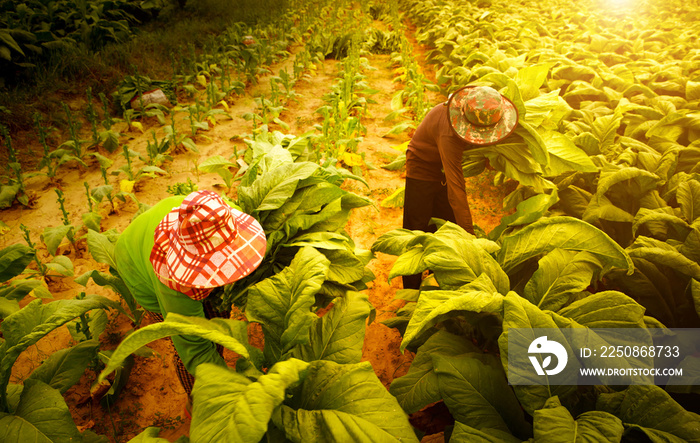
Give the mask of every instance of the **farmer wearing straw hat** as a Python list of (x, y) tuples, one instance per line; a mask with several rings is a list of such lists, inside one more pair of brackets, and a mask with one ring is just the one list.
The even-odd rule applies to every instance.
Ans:
[[(470, 233), (474, 233), (473, 223), (467, 199), (462, 164), (462, 155), (465, 150), (499, 143), (516, 129), (519, 115), (513, 103), (493, 88), (484, 86), (467, 86), (453, 93), (447, 102), (435, 106), (425, 117), (413, 135), (407, 150), (405, 198), (403, 228), (434, 233), (436, 227), (430, 224), (430, 219), (435, 217), (456, 223)], [(421, 281), (421, 275), (403, 276), (403, 288), (419, 289)]]
[[(137, 301), (149, 314), (154, 321), (162, 321), (168, 313), (207, 318), (229, 316), (215, 311), (207, 297), (213, 289), (238, 280), (252, 273), (261, 263), (266, 250), (266, 238), (262, 227), (254, 218), (229, 206), (219, 195), (211, 191), (199, 191), (187, 195), (166, 198), (136, 218), (121, 234), (115, 248), (116, 263), (120, 275)], [(192, 393), (195, 369), (200, 363), (212, 363), (227, 366), (222, 356), (223, 348), (205, 339), (193, 336), (182, 335), (171, 337), (177, 353), (174, 360), (178, 377), (188, 395)]]

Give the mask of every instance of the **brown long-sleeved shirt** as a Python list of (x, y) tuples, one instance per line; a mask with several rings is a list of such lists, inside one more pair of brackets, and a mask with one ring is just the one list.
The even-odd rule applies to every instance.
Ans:
[(418, 127), (408, 145), (407, 153), (406, 174), (408, 178), (427, 181), (439, 181), (447, 184), (448, 199), (455, 215), (457, 224), (469, 232), (473, 232), (473, 225), (466, 194), (465, 183), (462, 167), (462, 153), (471, 146), (459, 137), (451, 127), (448, 117), (448, 108), (445, 102), (434, 107), (425, 117)]

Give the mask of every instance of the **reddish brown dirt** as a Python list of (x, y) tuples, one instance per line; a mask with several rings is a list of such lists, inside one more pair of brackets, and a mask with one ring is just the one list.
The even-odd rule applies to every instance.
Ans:
[[(150, 358), (138, 357), (124, 392), (109, 411), (90, 402), (89, 390), (96, 377), (93, 371), (87, 371), (80, 383), (68, 391), (65, 396), (77, 425), (107, 436), (113, 441), (127, 441), (149, 425), (162, 427), (161, 436), (171, 440), (189, 432), (189, 421), (182, 415), (186, 396), (177, 380), (172, 362), (174, 349), (168, 341), (161, 340), (150, 345), (157, 354)], [(199, 154), (179, 153), (167, 167), (170, 176), (145, 180), (136, 194), (139, 201), (152, 205), (167, 196), (166, 185), (193, 179), (200, 189), (214, 189), (222, 193), (226, 191), (218, 175), (196, 173), (197, 160), (218, 154), (227, 157), (244, 144), (238, 138), (251, 132), (251, 125), (239, 116), (254, 108), (254, 95), (269, 91), (269, 78), (262, 78), (259, 85), (249, 88), (245, 94), (232, 100), (230, 113), (233, 120), (223, 119), (205, 135), (210, 139), (198, 138)], [(396, 257), (379, 254), (369, 265), (377, 277), (368, 290), (369, 299), (376, 310), (376, 320), (367, 327), (362, 359), (370, 362), (382, 382), (387, 388), (393, 379), (406, 373), (414, 355), (399, 350), (401, 338), (397, 331), (384, 326), (381, 321), (392, 317), (403, 302), (393, 300), (396, 290), (401, 288), (400, 278), (388, 282), (388, 274)], [(367, 56), (370, 65), (377, 69), (366, 71), (367, 83), (379, 92), (372, 97), (378, 104), (369, 105), (367, 117), (363, 120), (368, 132), (359, 148), (369, 163), (379, 166), (387, 163), (399, 153), (391, 147), (409, 139), (407, 134), (389, 138), (380, 137), (394, 125), (382, 120), (390, 111), (391, 95), (403, 85), (394, 81), (389, 55)], [(369, 197), (375, 205), (354, 211), (346, 229), (359, 247), (368, 249), (380, 235), (401, 226), (402, 209), (381, 208), (380, 202), (403, 184), (401, 172), (363, 168), (369, 189), (356, 182), (347, 183), (347, 189)], [(36, 204), (31, 210), (17, 206), (0, 212), (0, 217), (11, 229), (0, 240), (0, 248), (22, 241), (19, 223), (31, 228), (33, 241), (39, 245), (39, 234), (45, 227), (60, 224), (60, 212), (52, 186), (44, 177), (30, 179), (29, 191), (36, 194)], [(336, 61), (327, 60), (310, 81), (297, 83), (294, 90), (301, 95), (298, 103), (290, 102), (280, 118), (290, 124), (290, 133), (302, 134), (321, 122), (322, 116), (313, 112), (323, 104), (321, 98), (336, 80)], [(475, 222), (487, 232), (499, 224), (503, 212), (500, 208), (505, 192), (487, 184), (488, 175), (466, 181)], [(77, 225), (87, 205), (82, 182), (86, 181), (93, 187), (102, 184), (98, 168), (62, 170), (61, 186), (66, 196), (66, 207)], [(13, 371), (13, 382), (19, 383), (49, 354), (72, 344), (71, 336), (62, 327), (21, 355)], [(91, 283), (85, 289), (67, 278), (52, 282), (55, 298), (70, 299), (82, 291), (118, 299), (112, 292)], [(103, 217), (102, 228), (122, 231), (129, 223), (137, 208), (130, 203), (119, 206), (111, 215), (106, 204), (100, 207)], [(107, 333), (103, 335), (104, 348), (114, 348), (133, 327), (125, 316), (112, 313)], [(124, 123), (121, 130), (126, 132), (130, 148), (145, 153), (146, 142), (153, 128), (162, 138), (162, 131), (156, 121), (146, 121), (144, 134), (129, 130)], [(96, 267), (103, 269), (104, 265), (97, 264), (83, 251), (71, 251), (68, 245), (61, 248), (75, 262), (77, 276)], [(274, 66), (275, 71), (287, 66), (291, 73), (291, 59)], [(113, 171), (124, 163), (121, 157), (112, 156), (115, 160)], [(441, 441), (441, 435), (425, 436), (424, 441)], [(438, 103), (446, 98), (433, 94), (430, 101)], [(233, 364), (233, 355), (227, 351), (226, 357)], [(39, 148), (23, 145), (23, 151)], [(420, 47), (417, 55), (422, 59)]]

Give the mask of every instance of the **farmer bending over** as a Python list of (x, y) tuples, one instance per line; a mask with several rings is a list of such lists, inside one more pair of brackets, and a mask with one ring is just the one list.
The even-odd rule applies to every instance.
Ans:
[[(229, 318), (229, 314), (215, 311), (207, 297), (214, 288), (234, 282), (250, 274), (260, 265), (266, 250), (266, 238), (262, 227), (254, 218), (229, 206), (219, 195), (211, 191), (197, 191), (185, 197), (177, 196), (164, 199), (135, 219), (120, 236), (115, 248), (116, 262), (119, 273), (138, 302), (155, 322), (162, 321), (168, 313), (208, 318), (217, 317)], [(205, 339), (187, 335), (171, 337), (177, 352), (174, 359), (177, 375), (188, 396), (192, 393), (195, 369), (200, 363), (211, 363), (226, 366), (222, 354), (223, 348)]]
[[(453, 93), (447, 102), (435, 106), (425, 117), (413, 135), (407, 150), (405, 198), (403, 228), (435, 233), (435, 226), (429, 224), (431, 218), (435, 217), (456, 223), (470, 233), (475, 233), (466, 194), (462, 163), (463, 151), (500, 142), (515, 130), (518, 120), (518, 113), (513, 103), (493, 88), (482, 86), (467, 86)], [(418, 289), (421, 283), (421, 275), (403, 276), (403, 288)]]

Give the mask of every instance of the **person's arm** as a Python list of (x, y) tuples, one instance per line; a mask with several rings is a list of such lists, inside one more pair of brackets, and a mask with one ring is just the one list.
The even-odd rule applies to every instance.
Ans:
[[(196, 367), (202, 363), (212, 363), (222, 366), (226, 366), (224, 359), (219, 355), (213, 342), (196, 336), (188, 335), (171, 336), (173, 343), (188, 372), (194, 375)], [(186, 316), (206, 318), (203, 307), (202, 302), (194, 300), (181, 293), (171, 289), (159, 282), (157, 282), (158, 299), (161, 306), (161, 312), (165, 318), (168, 313), (175, 313)]]
[(464, 150), (464, 142), (459, 141), (455, 136), (441, 135), (438, 139), (438, 147), (447, 183), (448, 199), (453, 210), (457, 224), (470, 233), (474, 234), (473, 223), (466, 194), (465, 181), (462, 169), (462, 154)]

